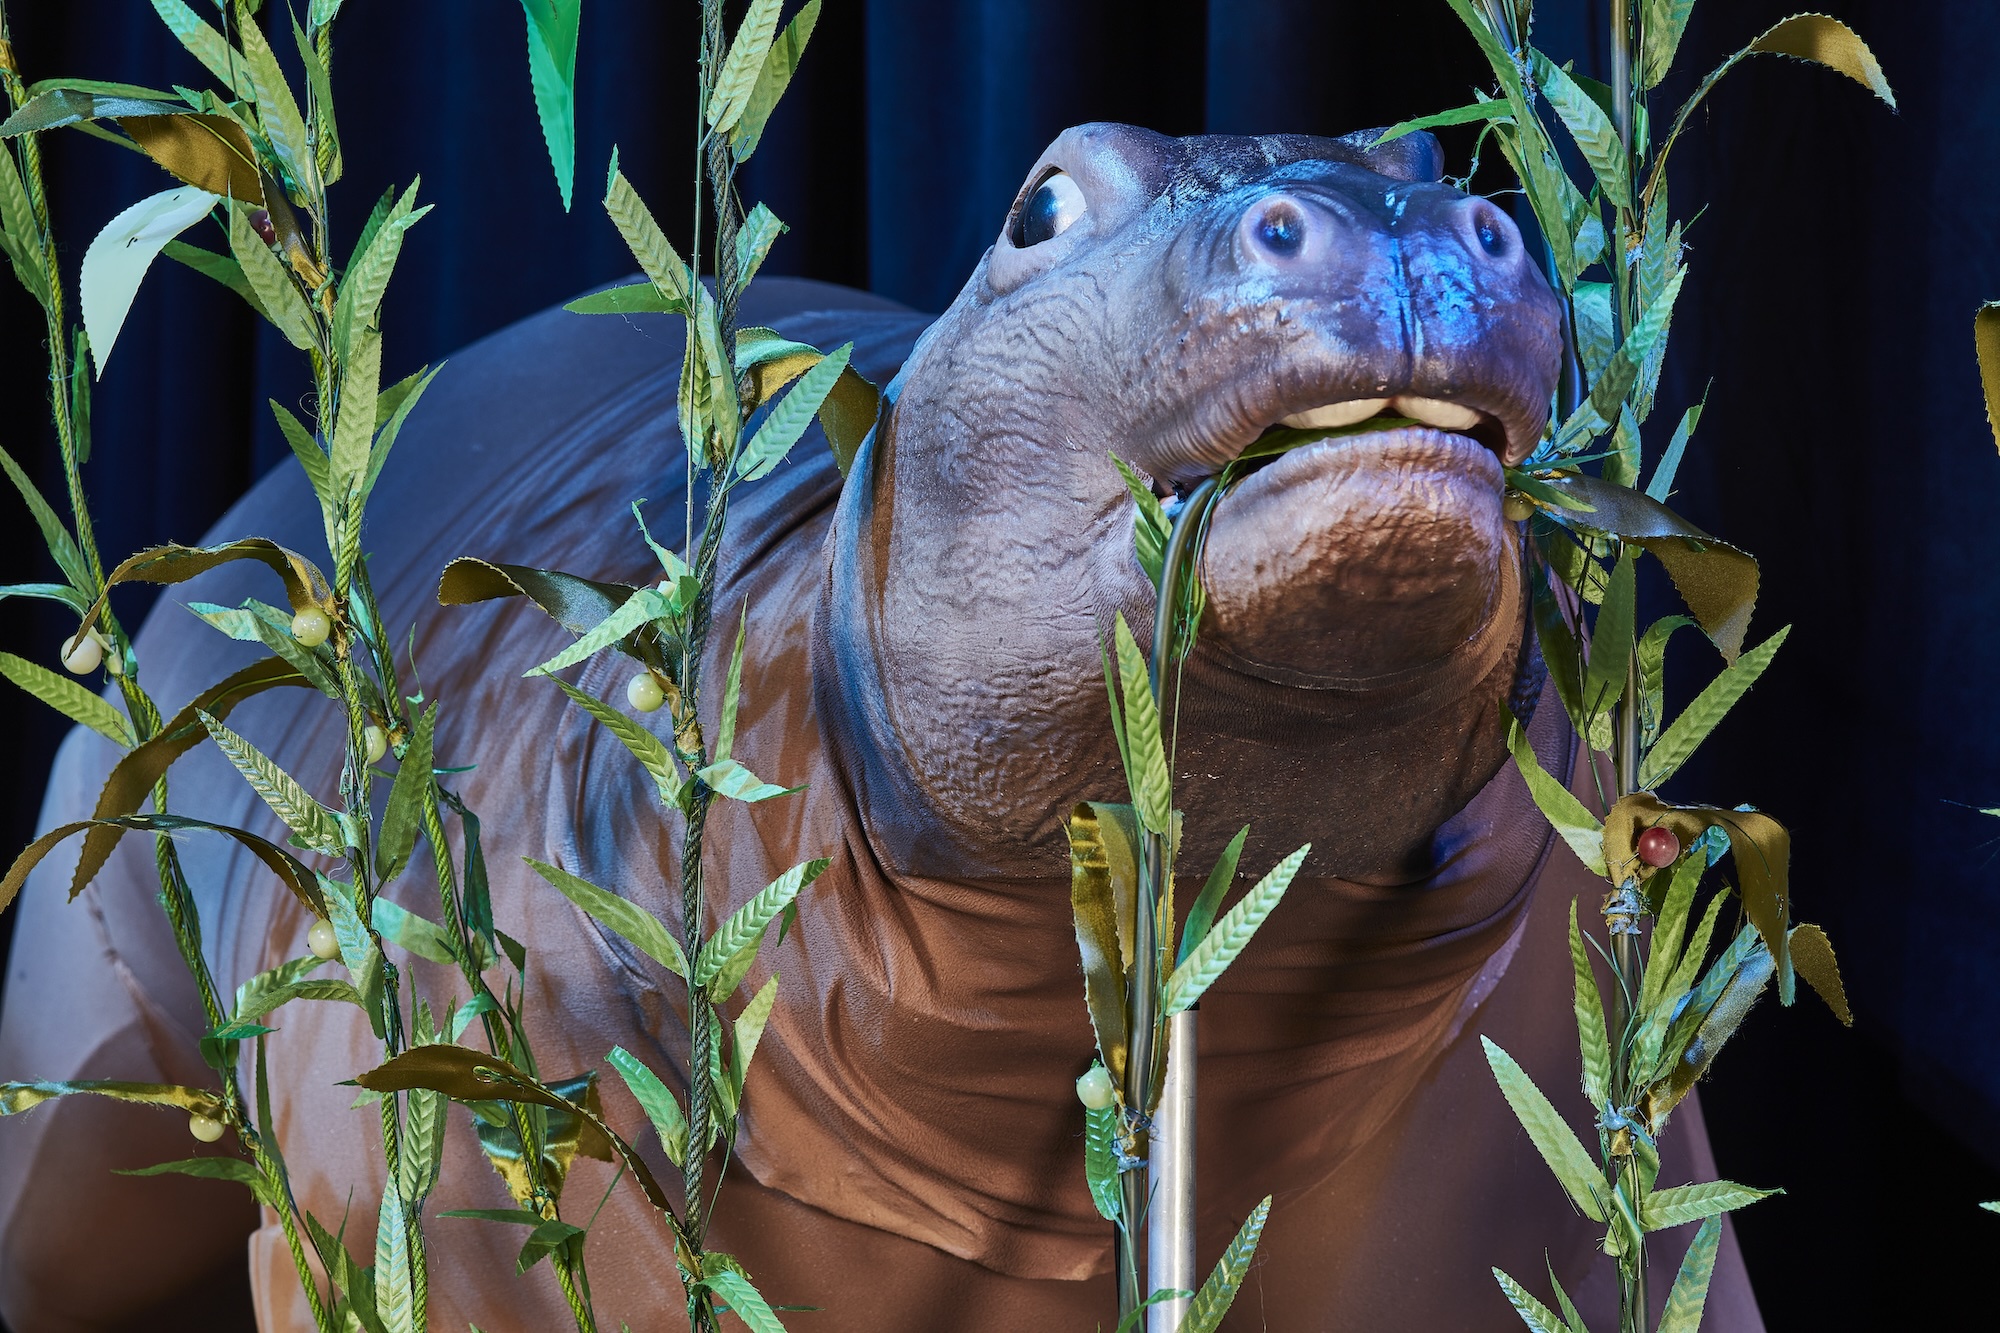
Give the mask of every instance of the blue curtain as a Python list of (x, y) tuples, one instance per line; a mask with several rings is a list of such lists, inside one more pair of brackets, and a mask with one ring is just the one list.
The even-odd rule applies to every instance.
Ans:
[[(1757, 636), (1795, 626), (1775, 668), (1676, 788), (1722, 802), (1754, 801), (1793, 826), (1797, 915), (1829, 927), (1861, 1025), (1845, 1033), (1811, 1003), (1754, 1018), (1707, 1095), (1724, 1172), (1791, 1191), (1737, 1221), (1773, 1327), (1845, 1327), (1857, 1303), (1918, 1313), (1923, 1271), (1970, 1272), (2000, 1244), (2000, 1224), (1971, 1205), (2000, 1195), (2000, 823), (1976, 809), (2000, 803), (2000, 477), (1969, 343), (1973, 308), (2000, 290), (2000, 12), (1984, 5), (1818, 0), (1868, 37), (1902, 100), (1895, 114), (1840, 77), (1769, 58), (1749, 63), (1722, 85), (1677, 151), (1672, 193), (1693, 250), (1657, 426), (1706, 393), (1708, 410), (1681, 474), (1685, 513), (1764, 560)], [(792, 226), (767, 268), (864, 286), (925, 310), (946, 306), (995, 231), (1024, 170), (1059, 129), (1087, 119), (1129, 120), (1169, 132), (1346, 131), (1456, 104), (1487, 79), (1474, 49), (1440, 0), (966, 0), (829, 0), (803, 69), (743, 184)], [(576, 210), (562, 213), (527, 94), (522, 15), (508, 0), (347, 0), (334, 76), (349, 174), (337, 194), (342, 248), (380, 191), (417, 175), (437, 211), (412, 231), (387, 308), (386, 374), (399, 375), (632, 266), (595, 202), (611, 147), (671, 230), (688, 214), (695, 6), (686, 0), (587, 0), (582, 30)], [(264, 400), (298, 405), (309, 390), (293, 352), (218, 286), (163, 260), (138, 298), (99, 390), (90, 478), (108, 554), (199, 534), (243, 487), (287, 455)], [(30, 79), (70, 73), (161, 86), (205, 81), (140, 0), (14, 3), (14, 48)], [(139, 156), (76, 135), (50, 144), (56, 224), (69, 262), (119, 209), (167, 183)], [(44, 425), (39, 316), (9, 282), (0, 293), (4, 442), (49, 486), (58, 475)], [(0, 840), (10, 850), (29, 838), (40, 769), (59, 733), (45, 709), (6, 696), (0, 717), (12, 742)], [(1662, 115), (1724, 54), (1789, 10), (1772, 0), (1716, 0), (1697, 9)], [(1537, 42), (1602, 78), (1603, 0), (1543, 0)], [(46, 659), (67, 628), (58, 616), (13, 601), (0, 608), (0, 646)], [(8, 579), (40, 576), (32, 527), (1, 505), (0, 569)], [(1464, 170), (1471, 138), (1447, 136), (1453, 172)], [(1711, 667), (1669, 677), (1676, 698)], [(1505, 188), (1491, 161), (1477, 180)]]

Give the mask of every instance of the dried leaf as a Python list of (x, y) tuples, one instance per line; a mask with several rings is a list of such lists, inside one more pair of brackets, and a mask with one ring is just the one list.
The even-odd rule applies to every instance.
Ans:
[(1101, 1057), (1116, 1083), (1122, 1084), (1125, 1074), (1127, 1030), (1124, 969), (1111, 877), (1099, 814), (1089, 803), (1076, 805), (1066, 826), (1071, 860), (1071, 895), (1076, 937), (1084, 973), (1085, 996)]
[(1982, 305), (1975, 315), (1975, 346), (1985, 398), (1987, 419), (1997, 446), (2000, 446), (2000, 301)]
[(128, 1103), (166, 1106), (213, 1118), (220, 1116), (224, 1105), (219, 1095), (207, 1090), (174, 1085), (108, 1080), (74, 1080), (61, 1082), (33, 1081), (0, 1083), (0, 1116), (22, 1114), (49, 1100), (69, 1095), (92, 1094)]
[(1852, 1026), (1854, 1021), (1831, 944), (1820, 926), (1809, 924), (1801, 924), (1792, 928), (1789, 935), (1789, 952), (1793, 968), (1826, 1003), (1843, 1025)]

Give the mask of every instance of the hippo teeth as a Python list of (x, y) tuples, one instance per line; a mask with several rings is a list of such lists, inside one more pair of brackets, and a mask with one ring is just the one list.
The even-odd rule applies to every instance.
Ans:
[(1381, 412), (1391, 402), (1386, 397), (1352, 400), (1324, 405), (1306, 411), (1294, 413), (1282, 418), (1280, 424), (1287, 427), (1304, 430), (1337, 428), (1357, 423)]
[(1444, 400), (1411, 395), (1402, 395), (1394, 398), (1391, 404), (1396, 413), (1446, 431), (1467, 431), (1481, 420), (1481, 414), (1474, 409)]

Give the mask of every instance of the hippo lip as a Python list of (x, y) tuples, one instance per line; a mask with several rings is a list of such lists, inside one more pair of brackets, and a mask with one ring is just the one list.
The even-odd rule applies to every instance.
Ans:
[[(1311, 408), (1288, 412), (1230, 453), (1240, 455), (1255, 442), (1282, 429), (1340, 431), (1340, 442), (1366, 442), (1410, 425), (1472, 441), (1504, 465), (1516, 462), (1514, 449), (1504, 425), (1492, 414), (1454, 400), (1404, 394), (1336, 399)], [(1186, 496), (1220, 469), (1193, 475), (1175, 473), (1155, 481), (1154, 488), (1164, 501)], [(1367, 429), (1370, 423), (1380, 419), (1380, 430)]]

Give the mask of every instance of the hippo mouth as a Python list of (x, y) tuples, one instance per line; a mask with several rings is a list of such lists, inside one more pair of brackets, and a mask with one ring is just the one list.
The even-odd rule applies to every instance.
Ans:
[[(1506, 466), (1529, 453), (1529, 447), (1515, 447), (1504, 424), (1493, 414), (1459, 401), (1409, 394), (1340, 399), (1286, 414), (1260, 431), (1222, 467), (1202, 474), (1183, 473), (1154, 480), (1154, 487), (1170, 517), (1196, 488), (1223, 471), (1232, 472), (1241, 480), (1294, 450), (1325, 442), (1341, 448), (1386, 446), (1391, 435), (1425, 437), (1437, 444), (1471, 445)], [(1485, 473), (1490, 465), (1473, 462), (1473, 471)]]

